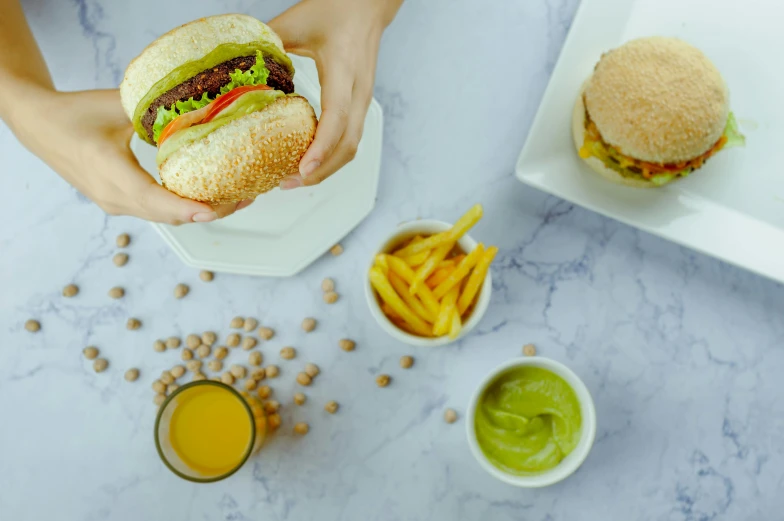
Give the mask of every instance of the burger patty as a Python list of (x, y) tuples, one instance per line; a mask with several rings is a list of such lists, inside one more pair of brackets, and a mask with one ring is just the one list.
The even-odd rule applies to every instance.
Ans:
[[(205, 70), (173, 88), (156, 99), (142, 116), (141, 123), (150, 139), (153, 140), (153, 126), (157, 116), (158, 106), (169, 108), (177, 101), (185, 101), (191, 98), (198, 99), (206, 92), (211, 98), (220, 93), (220, 89), (231, 81), (229, 74), (238, 69), (244, 72), (251, 68), (256, 62), (256, 56), (247, 56), (232, 59)], [(265, 55), (264, 62), (270, 73), (267, 82), (270, 87), (288, 94), (294, 92), (294, 84), (291, 76), (285, 68), (269, 57)]]

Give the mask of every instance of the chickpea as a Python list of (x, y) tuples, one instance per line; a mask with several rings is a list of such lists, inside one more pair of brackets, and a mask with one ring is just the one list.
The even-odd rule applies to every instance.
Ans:
[(324, 410), (330, 414), (335, 414), (339, 408), (339, 404), (335, 401), (328, 401), (324, 408)]
[(235, 380), (234, 376), (229, 372), (224, 372), (221, 376), (221, 381), (225, 384), (229, 385), (233, 385)]
[(86, 359), (90, 360), (94, 360), (98, 356), (99, 352), (98, 348), (94, 346), (89, 346), (83, 349), (83, 354)]
[(268, 400), (264, 405), (265, 412), (268, 414), (272, 414), (278, 412), (280, 408), (280, 404), (278, 401), (274, 400)]
[(193, 359), (188, 361), (187, 360), (186, 366), (188, 370), (194, 373), (198, 373), (201, 369), (203, 364), (202, 360)]
[(237, 379), (241, 379), (246, 377), (247, 371), (245, 367), (237, 364), (233, 364), (229, 369), (232, 375)]
[(30, 319), (26, 321), (24, 326), (27, 331), (32, 332), (37, 332), (41, 329), (41, 325), (39, 321), (32, 319)]
[(248, 361), (249, 365), (257, 367), (262, 365), (263, 359), (262, 353), (258, 351), (254, 351), (249, 354)]
[(293, 400), (295, 404), (299, 406), (303, 405), (306, 401), (306, 395), (303, 393), (299, 392), (294, 394)]
[(214, 358), (218, 360), (222, 360), (226, 358), (228, 355), (228, 349), (224, 346), (220, 346), (215, 350), (214, 354)]
[(309, 431), (309, 425), (304, 422), (300, 422), (294, 425), (294, 431), (296, 434), (303, 435), (307, 434)]
[(160, 380), (155, 380), (152, 384), (152, 388), (155, 393), (161, 394), (165, 393), (166, 388), (166, 384), (165, 384)]
[(275, 378), (280, 375), (279, 374), (279, 370), (278, 366), (274, 365), (270, 365), (266, 367), (265, 372), (267, 377), (271, 378)]
[(99, 373), (104, 371), (108, 366), (108, 361), (104, 358), (98, 358), (94, 360), (93, 364), (93, 368), (96, 373)]
[(208, 369), (213, 372), (218, 372), (222, 370), (223, 368), (223, 364), (221, 360), (211, 360), (207, 365)]
[(399, 363), (401, 368), (406, 369), (408, 369), (412, 367), (414, 363), (414, 361), (413, 357), (406, 355), (407, 356), (402, 356)]
[[(186, 367), (182, 365), (175, 365), (170, 371), (171, 375), (176, 379), (180, 378), (184, 375), (186, 371)], [(191, 361), (188, 363), (193, 362), (195, 361)]]
[(328, 304), (333, 304), (337, 301), (339, 297), (337, 293), (333, 291), (331, 291), (324, 294), (323, 297), (324, 302)]
[(155, 352), (164, 352), (166, 349), (166, 345), (162, 340), (158, 339), (159, 340), (155, 340), (153, 344), (153, 348)]
[(200, 372), (195, 372), (193, 376), (192, 381), (197, 381), (206, 380), (207, 377), (202, 373)]
[(221, 382), (223, 381), (222, 376), (223, 375), (216, 375), (209, 378), (212, 381)]
[(259, 387), (257, 392), (260, 399), (267, 399), (272, 393), (272, 389), (268, 386), (264, 385)]
[(130, 243), (130, 237), (127, 233), (123, 233), (119, 235), (118, 235), (116, 239), (116, 245), (121, 248), (123, 248), (127, 247)]
[(121, 287), (114, 287), (109, 290), (108, 295), (110, 298), (114, 299), (118, 299), (123, 298), (125, 294), (125, 290)]
[(175, 286), (174, 293), (174, 295), (176, 299), (181, 299), (183, 298), (189, 293), (190, 289), (186, 284), (180, 283)]
[(276, 413), (269, 415), (267, 419), (268, 423), (268, 424), (271, 430), (275, 430), (279, 428), (281, 424), (281, 419), (279, 414)]
[(203, 344), (197, 348), (195, 353), (198, 357), (203, 359), (209, 357), (211, 353), (211, 348), (209, 345)]
[(153, 401), (156, 406), (160, 406), (163, 402), (165, 399), (165, 395), (161, 393), (157, 393), (154, 397)]
[(275, 334), (273, 329), (266, 327), (260, 327), (258, 331), (258, 336), (265, 340), (269, 340), (273, 338), (274, 334)]
[(122, 267), (126, 265), (128, 261), (129, 257), (128, 254), (124, 253), (118, 253), (114, 255), (113, 259), (113, 263), (118, 267)]
[(246, 336), (242, 341), (242, 349), (247, 351), (253, 349), (257, 344), (258, 343), (255, 337)]
[(341, 244), (336, 244), (330, 249), (330, 253), (334, 256), (338, 256), (342, 254), (344, 250)]
[(197, 335), (193, 334), (189, 334), (186, 338), (186, 343), (187, 347), (191, 349), (196, 349), (200, 344), (201, 346), (201, 338)]
[(176, 383), (172, 383), (167, 386), (167, 395), (172, 393), (179, 388), (179, 385)]
[(241, 336), (237, 333), (232, 333), (227, 336), (226, 341), (226, 345), (233, 348), (238, 346), (240, 343)]
[(381, 374), (376, 377), (376, 382), (379, 387), (385, 387), (389, 385), (391, 379), (389, 375), (385, 374)]
[(201, 338), (201, 342), (206, 345), (211, 346), (215, 343), (217, 339), (217, 335), (215, 333), (211, 331), (207, 331), (202, 334)]
[(243, 328), (245, 321), (243, 317), (237, 316), (232, 319), (230, 323), (230, 327), (234, 329), (239, 329)]
[(339, 347), (343, 350), (347, 352), (353, 351), (355, 348), (355, 343), (353, 340), (347, 339), (341, 339), (339, 342)]
[(173, 375), (172, 375), (170, 371), (163, 371), (161, 375), (160, 379), (164, 384), (168, 385), (174, 382), (175, 379)]
[(244, 383), (244, 387), (246, 391), (252, 391), (256, 389), (258, 385), (256, 380), (252, 379), (247, 379)]
[(458, 417), (457, 412), (453, 409), (449, 408), (445, 410), (444, 415), (444, 421), (450, 424), (455, 423)]
[(300, 372), (299, 374), (298, 372), (296, 379), (297, 383), (303, 386), (307, 386), (311, 385), (312, 381), (311, 377), (306, 373), (304, 372)]
[(188, 348), (184, 348), (181, 353), (181, 359), (186, 362), (192, 360), (194, 355), (192, 350)]
[(296, 357), (296, 350), (294, 347), (288, 346), (283, 348), (282, 348), (280, 352), (280, 357), (286, 360), (290, 360)]
[(535, 356), (536, 354), (536, 349), (535, 345), (531, 344), (525, 344), (522, 349), (524, 356)]
[(129, 330), (137, 330), (141, 328), (142, 324), (140, 320), (135, 318), (129, 318), (126, 324), (126, 328)]
[(126, 371), (124, 375), (124, 379), (129, 382), (133, 382), (137, 380), (140, 374), (139, 369), (135, 368), (131, 368)]
[(266, 372), (264, 368), (259, 367), (251, 371), (250, 376), (253, 380), (259, 381), (264, 380), (266, 377)]
[(166, 347), (169, 349), (176, 349), (180, 347), (181, 343), (181, 342), (180, 338), (172, 336), (172, 337), (167, 338), (166, 343)]
[(334, 280), (330, 278), (326, 278), (322, 281), (321, 286), (323, 292), (330, 292), (334, 290), (335, 286)]
[(320, 372), (320, 371), (319, 367), (315, 364), (311, 363), (307, 363), (304, 370), (306, 374), (312, 378), (315, 378)]
[(62, 291), (62, 295), (67, 298), (70, 298), (76, 296), (79, 292), (79, 287), (74, 284), (70, 284), (66, 286), (65, 286)]
[(249, 332), (249, 333), (256, 329), (257, 325), (258, 327), (258, 322), (255, 318), (247, 317), (243, 326), (244, 331)]
[(301, 326), (304, 331), (307, 332), (312, 332), (315, 328), (317, 323), (315, 319), (311, 317), (310, 317), (303, 319)]
[(211, 282), (214, 278), (214, 273), (210, 271), (206, 270), (202, 270), (199, 275), (201, 280), (205, 282)]

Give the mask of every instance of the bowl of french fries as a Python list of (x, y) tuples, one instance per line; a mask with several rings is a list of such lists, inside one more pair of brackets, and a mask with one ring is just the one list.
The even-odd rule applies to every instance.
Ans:
[(371, 262), (366, 285), (366, 298), (372, 314), (380, 326), (392, 336), (410, 345), (423, 346), (438, 346), (454, 342), (471, 331), (481, 319), (488, 306), (492, 289), (492, 278), (489, 268), (498, 250), (495, 246), (486, 247), (466, 234), (482, 218), (483, 208), (477, 204), (453, 224), (435, 220), (417, 220), (402, 224), (383, 242)]

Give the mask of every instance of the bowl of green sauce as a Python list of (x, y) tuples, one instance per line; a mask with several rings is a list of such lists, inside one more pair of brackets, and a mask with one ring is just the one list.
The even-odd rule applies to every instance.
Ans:
[(542, 356), (511, 360), (496, 368), (484, 379), (473, 396), (467, 410), (466, 424), (470, 450), (481, 466), (497, 479), (516, 486), (530, 488), (549, 486), (564, 479), (576, 471), (585, 460), (594, 442), (596, 430), (596, 413), (592, 398), (586, 386), (574, 372), (559, 362)]

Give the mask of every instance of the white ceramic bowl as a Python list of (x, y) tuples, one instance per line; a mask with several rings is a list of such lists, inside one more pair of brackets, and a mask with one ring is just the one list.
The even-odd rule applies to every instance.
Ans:
[[(463, 326), (459, 336), (454, 340), (446, 336), (434, 338), (427, 338), (414, 335), (400, 329), (386, 317), (381, 308), (366, 271), (363, 275), (364, 279), (366, 299), (372, 315), (383, 330), (393, 337), (407, 344), (415, 346), (442, 346), (453, 342), (468, 334), (481, 320), (487, 309), (490, 300), (492, 289), (492, 277), (489, 269), (478, 295), (475, 307), (469, 318)], [(405, 239), (419, 234), (430, 235), (448, 230), (453, 226), (445, 222), (434, 220), (417, 220), (399, 225), (381, 244), (370, 260), (368, 270), (372, 267), (377, 253), (389, 253), (390, 249), (398, 245)], [(460, 248), (467, 252), (472, 251), (479, 243), (465, 234), (458, 242)]]
[[(586, 386), (576, 374), (564, 365), (551, 359), (536, 356), (511, 360), (502, 364), (488, 374), (475, 391), (470, 401), (466, 415), (466, 430), (470, 449), (476, 460), (489, 474), (506, 483), (525, 488), (537, 488), (551, 485), (561, 481), (576, 471), (588, 456), (594, 441), (596, 432), (596, 412), (592, 398)], [(520, 476), (508, 473), (494, 466), (485, 456), (478, 444), (474, 425), (477, 405), (486, 388), (505, 372), (518, 367), (535, 367), (549, 370), (564, 379), (574, 391), (580, 404), (582, 423), (581, 437), (575, 449), (554, 468), (537, 474)]]

